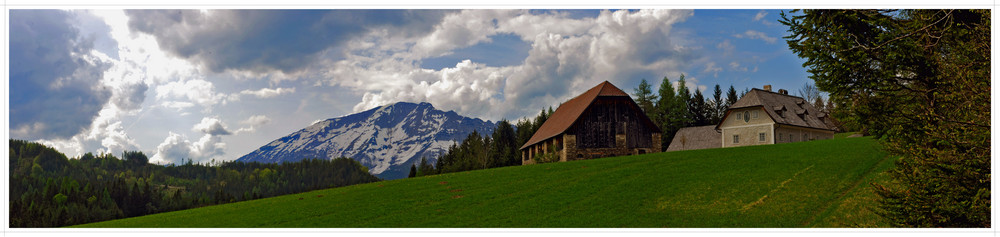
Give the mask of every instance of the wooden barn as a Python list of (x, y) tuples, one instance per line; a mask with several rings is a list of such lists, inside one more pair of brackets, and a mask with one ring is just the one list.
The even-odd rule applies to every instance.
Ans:
[(648, 153), (661, 151), (661, 131), (641, 110), (629, 95), (610, 83), (605, 81), (559, 106), (524, 145), (520, 148), (522, 155), (522, 164), (533, 164), (537, 155), (554, 154), (562, 161), (589, 159), (605, 157)]

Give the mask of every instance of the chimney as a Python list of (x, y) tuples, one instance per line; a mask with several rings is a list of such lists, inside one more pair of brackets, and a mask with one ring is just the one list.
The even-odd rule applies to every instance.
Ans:
[(764, 85), (763, 88), (763, 90), (770, 92), (772, 88), (771, 85)]
[(784, 89), (780, 89), (779, 88), (778, 93), (785, 95), (788, 95), (788, 91)]

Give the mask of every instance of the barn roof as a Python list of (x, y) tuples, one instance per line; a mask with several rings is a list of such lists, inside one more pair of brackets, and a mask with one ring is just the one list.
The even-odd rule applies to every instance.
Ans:
[(675, 133), (675, 135), (666, 151), (675, 151), (700, 149), (717, 148), (721, 147), (721, 133), (715, 129), (715, 125), (705, 125), (707, 126), (689, 127), (682, 128)]
[[(794, 126), (827, 130), (835, 130), (830, 120), (820, 118), (826, 117), (825, 113), (818, 110), (810, 103), (799, 97), (754, 88), (732, 105), (728, 109), (723, 121), (730, 115), (729, 111), (735, 109), (754, 107), (762, 107), (775, 123)], [(717, 124), (716, 128), (719, 128)]]
[(588, 90), (582, 94), (573, 98), (559, 106), (520, 149), (524, 149), (529, 146), (535, 144), (563, 133), (578, 119), (592, 102), (600, 96), (607, 96), (612, 97), (623, 96), (631, 98), (627, 93), (616, 87), (608, 81), (604, 81), (598, 85)]

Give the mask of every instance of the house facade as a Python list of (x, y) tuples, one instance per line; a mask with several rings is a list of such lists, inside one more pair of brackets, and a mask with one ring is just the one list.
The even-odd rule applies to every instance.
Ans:
[(835, 129), (827, 114), (817, 109), (801, 97), (791, 96), (784, 89), (777, 92), (770, 91), (770, 86), (766, 86), (763, 90), (754, 88), (742, 97), (727, 110), (721, 122), (715, 127), (721, 134), (721, 147), (731, 147), (783, 143), (814, 140), (832, 139)]
[(522, 154), (522, 164), (534, 164), (536, 158), (543, 155), (554, 156), (560, 161), (591, 159), (605, 157), (659, 152), (661, 148), (660, 139), (662, 132), (641, 110), (629, 95), (606, 81), (559, 106), (520, 149)]

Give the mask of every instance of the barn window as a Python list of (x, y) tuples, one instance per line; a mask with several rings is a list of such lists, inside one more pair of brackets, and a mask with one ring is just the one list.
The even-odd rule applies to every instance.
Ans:
[(803, 133), (803, 141), (809, 140), (808, 139), (808, 133)]
[(762, 142), (766, 141), (766, 137), (765, 133), (759, 133), (759, 141)]
[(576, 157), (578, 159), (583, 159), (583, 154), (579, 154), (579, 152)]
[(733, 142), (734, 144), (739, 143), (739, 135), (733, 135)]

